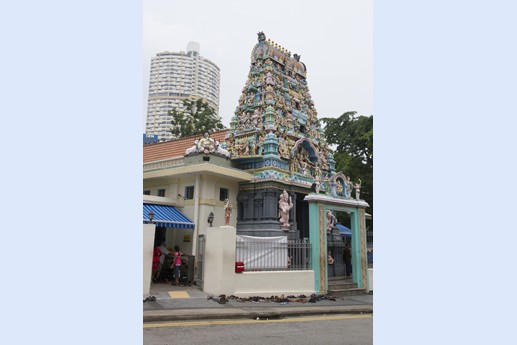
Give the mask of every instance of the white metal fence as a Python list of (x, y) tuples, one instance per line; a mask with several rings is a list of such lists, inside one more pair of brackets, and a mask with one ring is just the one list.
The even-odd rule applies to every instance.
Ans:
[(288, 240), (286, 236), (270, 237), (258, 237), (238, 235), (236, 242), (236, 262), (244, 262), (244, 271), (278, 271), (301, 270), (311, 270), (311, 245), (308, 240)]

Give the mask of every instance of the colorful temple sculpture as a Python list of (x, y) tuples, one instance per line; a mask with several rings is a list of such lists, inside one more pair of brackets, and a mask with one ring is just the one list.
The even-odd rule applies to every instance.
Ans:
[(236, 166), (253, 174), (253, 181), (241, 184), (237, 200), (237, 232), (244, 235), (269, 236), (287, 235), (292, 239), (309, 237), (308, 218), (308, 205), (303, 198), (310, 193), (323, 193), (337, 197), (351, 197), (352, 183), (341, 173), (335, 174), (335, 162), (322, 133), (315, 106), (310, 94), (306, 78), (307, 70), (299, 55), (291, 53), (274, 42), (267, 40), (264, 32), (259, 32), (258, 42), (252, 50), (250, 71), (230, 124), (230, 129), (226, 138), (231, 159)]

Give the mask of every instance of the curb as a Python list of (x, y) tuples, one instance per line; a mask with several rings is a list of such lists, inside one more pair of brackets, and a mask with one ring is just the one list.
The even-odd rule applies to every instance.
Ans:
[(373, 313), (373, 305), (363, 305), (359, 306), (313, 307), (281, 307), (253, 309), (235, 308), (230, 310), (212, 309), (178, 309), (150, 311), (144, 311), (143, 316), (143, 322), (179, 321), (192, 320), (250, 318), (264, 317), (269, 318), (278, 318), (288, 316), (295, 316), (331, 314), (369, 314)]

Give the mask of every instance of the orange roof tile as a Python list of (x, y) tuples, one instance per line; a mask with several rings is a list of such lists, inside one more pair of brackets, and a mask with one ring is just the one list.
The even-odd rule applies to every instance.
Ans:
[[(203, 135), (197, 135), (174, 140), (165, 141), (152, 144), (143, 145), (143, 163), (145, 163), (167, 159), (180, 156), (184, 156), (186, 149), (192, 147), (195, 140), (201, 138)], [(229, 129), (226, 129), (209, 134), (211, 138), (222, 143)]]

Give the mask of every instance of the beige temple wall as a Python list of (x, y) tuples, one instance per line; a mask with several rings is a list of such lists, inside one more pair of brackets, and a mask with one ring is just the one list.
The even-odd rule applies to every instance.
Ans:
[(314, 285), (314, 271), (282, 271), (260, 272), (246, 272), (235, 274), (235, 288), (234, 295), (245, 297), (256, 296), (269, 297), (273, 295), (299, 295), (303, 294), (309, 296), (315, 292)]
[(143, 280), (143, 297), (146, 298), (150, 293), (151, 280), (152, 270), (152, 264), (154, 244), (155, 232), (155, 224), (143, 224)]
[(203, 291), (210, 294), (217, 295), (223, 294), (241, 296), (241, 297), (258, 296), (269, 297), (273, 295), (298, 295), (302, 294), (309, 295), (315, 292), (314, 285), (314, 271), (285, 271), (263, 272), (251, 272), (235, 273), (236, 231), (235, 227), (223, 227), (208, 228), (206, 236), (203, 287)]

